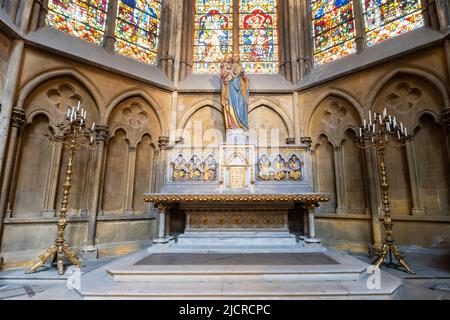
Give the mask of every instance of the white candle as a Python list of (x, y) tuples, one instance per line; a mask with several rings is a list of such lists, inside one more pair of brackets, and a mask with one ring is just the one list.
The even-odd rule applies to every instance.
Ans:
[(383, 113), (383, 117), (385, 117), (387, 114), (387, 110), (385, 106)]
[(407, 138), (407, 129), (405, 126), (404, 131), (404, 133)]
[(80, 107), (80, 100), (78, 100), (77, 107), (77, 111), (79, 111)]
[(375, 133), (375, 129), (376, 125), (374, 122), (372, 129), (373, 127), (373, 133)]
[(359, 134), (361, 138), (362, 136), (362, 129), (360, 126), (359, 130)]
[(379, 123), (382, 124), (382, 117), (380, 113), (379, 116)]
[(400, 141), (400, 131), (397, 131), (397, 136)]
[(369, 123), (372, 124), (372, 120), (371, 113), (369, 110)]
[(364, 128), (366, 128), (366, 122), (365, 118), (363, 122)]
[(387, 131), (390, 131), (388, 132), (392, 131), (390, 129), (390, 125), (388, 121), (386, 124)]
[(93, 122), (92, 129), (93, 131), (95, 128), (95, 122)]
[(393, 123), (395, 128), (397, 125), (396, 118), (394, 115), (393, 119)]
[(400, 129), (403, 134), (403, 125), (401, 121), (400, 123)]

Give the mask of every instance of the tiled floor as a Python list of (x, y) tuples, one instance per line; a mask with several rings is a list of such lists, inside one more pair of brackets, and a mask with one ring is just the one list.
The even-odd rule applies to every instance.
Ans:
[[(404, 249), (407, 260), (416, 272), (415, 275), (408, 274), (395, 269), (387, 268), (383, 268), (388, 272), (403, 279), (403, 284), (398, 291), (394, 294), (393, 299), (407, 299), (450, 300), (450, 261), (449, 257), (450, 253), (442, 250), (411, 248)], [(56, 270), (46, 270), (36, 273), (31, 276), (25, 276), (24, 269), (17, 269), (0, 272), (0, 299), (18, 299), (22, 300), (35, 299), (78, 299), (82, 298), (72, 290), (67, 288), (67, 278), (71, 276), (69, 271), (63, 276), (58, 276)], [(85, 273), (89, 272), (111, 261), (114, 258), (109, 258), (97, 260), (86, 261), (86, 267), (81, 271)], [(368, 257), (363, 255), (353, 255), (364, 262), (369, 262)]]

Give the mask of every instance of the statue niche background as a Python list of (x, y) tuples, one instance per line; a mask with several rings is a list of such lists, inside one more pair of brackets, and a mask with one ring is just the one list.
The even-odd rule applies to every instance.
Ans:
[(238, 55), (226, 57), (221, 63), (220, 68), (220, 75), (222, 80), (221, 95), (221, 102), (224, 108), (225, 128), (227, 129), (248, 129), (248, 112), (249, 90), (249, 81), (242, 66)]

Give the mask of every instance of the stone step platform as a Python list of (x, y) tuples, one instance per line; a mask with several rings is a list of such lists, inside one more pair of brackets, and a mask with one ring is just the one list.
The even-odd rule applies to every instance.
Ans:
[(207, 252), (176, 252), (166, 251), (161, 253), (155, 252), (144, 252), (129, 259), (116, 261), (106, 266), (106, 271), (116, 281), (155, 281), (159, 280), (176, 281), (190, 281), (207, 280), (211, 281), (226, 280), (280, 280), (293, 281), (336, 280), (359, 280), (367, 268), (366, 264), (350, 256), (335, 253), (329, 250), (322, 250), (314, 252), (261, 252), (241, 253), (235, 248), (234, 252), (213, 251)]
[[(81, 286), (77, 291), (85, 299), (388, 299), (401, 284), (401, 280), (385, 272), (381, 272), (381, 286), (377, 289), (370, 289), (367, 285), (367, 264), (350, 256), (327, 249), (322, 250), (307, 258), (295, 256), (272, 255), (265, 264), (256, 264), (261, 257), (254, 255), (240, 256), (237, 251), (233, 254), (218, 252), (206, 259), (198, 254), (191, 256), (171, 255), (163, 256), (155, 247), (121, 258), (81, 277)], [(320, 264), (307, 264), (310, 260)], [(189, 264), (179, 264), (184, 260)], [(148, 258), (153, 254), (153, 258)]]
[(225, 246), (246, 245), (250, 246), (267, 245), (292, 245), (299, 244), (300, 241), (296, 235), (290, 233), (286, 230), (268, 231), (222, 231), (187, 231), (184, 233), (179, 235), (176, 239), (177, 244), (181, 246), (206, 246), (217, 246), (221, 245)]

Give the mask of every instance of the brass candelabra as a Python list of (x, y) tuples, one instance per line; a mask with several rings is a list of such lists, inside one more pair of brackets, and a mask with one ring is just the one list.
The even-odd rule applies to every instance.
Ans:
[(80, 110), (80, 101), (76, 107), (69, 107), (64, 121), (57, 125), (57, 129), (48, 136), (51, 143), (58, 142), (62, 142), (65, 150), (68, 150), (68, 159), (65, 179), (63, 185), (63, 197), (57, 223), (57, 236), (54, 244), (47, 249), (45, 253), (39, 256), (39, 261), (29, 269), (26, 273), (34, 273), (40, 267), (42, 267), (47, 260), (56, 261), (58, 273), (61, 275), (64, 274), (64, 257), (66, 257), (72, 265), (81, 266), (81, 261), (65, 241), (65, 231), (67, 224), (68, 201), (72, 182), (71, 178), (73, 171), (73, 161), (75, 152), (80, 145), (79, 138), (87, 138), (89, 145), (93, 145), (97, 140), (95, 121), (89, 129), (87, 125), (86, 117), (87, 113), (82, 107)]
[[(403, 267), (407, 273), (415, 273), (407, 263), (404, 256), (398, 248), (394, 240), (392, 229), (393, 225), (391, 217), (389, 195), (389, 185), (387, 177), (385, 160), (386, 148), (391, 147), (403, 147), (408, 139), (408, 135), (407, 130), (402, 123), (398, 123), (396, 117), (387, 114), (386, 107), (382, 113), (372, 113), (369, 111), (369, 120), (364, 119), (357, 136), (357, 143), (360, 148), (375, 148), (378, 157), (379, 171), (381, 182), (380, 186), (382, 193), (383, 208), (384, 214), (383, 223), (385, 231), (385, 237), (381, 249), (377, 251), (377, 257), (373, 263), (375, 266), (379, 267), (383, 264), (386, 264), (385, 259), (389, 253), (389, 261), (388, 266)], [(399, 263), (395, 265), (392, 260), (392, 253)], [(396, 145), (392, 144), (392, 140), (397, 140)]]

